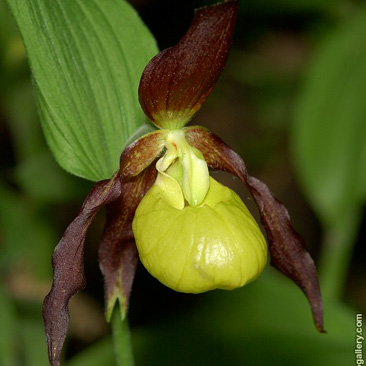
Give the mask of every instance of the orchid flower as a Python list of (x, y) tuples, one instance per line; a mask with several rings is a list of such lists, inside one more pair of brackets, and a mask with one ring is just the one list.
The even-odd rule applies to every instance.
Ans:
[(217, 136), (201, 126), (185, 127), (210, 94), (226, 63), (233, 35), (238, 5), (238, 1), (230, 0), (216, 5), (198, 9), (189, 30), (177, 45), (161, 52), (150, 61), (142, 74), (139, 90), (139, 98), (142, 109), (157, 129), (133, 142), (122, 152), (119, 171), (110, 179), (96, 183), (84, 203), (78, 215), (66, 230), (53, 255), (54, 278), (52, 288), (44, 301), (43, 310), (50, 360), (53, 366), (58, 364), (69, 321), (68, 308), (69, 299), (85, 286), (83, 257), (86, 232), (101, 206), (107, 206), (107, 220), (99, 250), (100, 267), (105, 279), (106, 316), (109, 321), (115, 306), (118, 301), (125, 317), (136, 266), (139, 259), (150, 273), (161, 282), (174, 290), (189, 293), (199, 293), (217, 288), (230, 289), (241, 287), (259, 276), (267, 263), (267, 244), (258, 225), (238, 195), (209, 176), (209, 171), (214, 170), (229, 172), (240, 179), (254, 198), (266, 233), (271, 265), (291, 279), (302, 289), (310, 303), (316, 328), (323, 333), (323, 309), (315, 265), (305, 248), (303, 240), (293, 227), (287, 210), (273, 195), (265, 184), (248, 174), (243, 159)]

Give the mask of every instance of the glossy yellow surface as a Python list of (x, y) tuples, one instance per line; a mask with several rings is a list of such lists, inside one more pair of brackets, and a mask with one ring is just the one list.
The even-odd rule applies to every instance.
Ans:
[(182, 207), (182, 195), (178, 200), (170, 195), (179, 195), (179, 185), (172, 189), (162, 184), (155, 184), (143, 199), (137, 209), (133, 223), (133, 230), (141, 261), (149, 272), (161, 282), (176, 291), (191, 293), (199, 293), (218, 288), (223, 289), (233, 289), (242, 286), (255, 279), (264, 269), (267, 259), (267, 248), (265, 240), (256, 222), (244, 204), (236, 193), (210, 178), (210, 186), (207, 194), (202, 204), (196, 208), (186, 204)]

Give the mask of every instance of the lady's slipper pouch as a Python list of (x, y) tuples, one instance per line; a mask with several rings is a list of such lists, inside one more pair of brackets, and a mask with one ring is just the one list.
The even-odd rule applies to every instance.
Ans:
[[(232, 289), (240, 287), (253, 280), (261, 273), (266, 264), (267, 250), (265, 240), (255, 220), (237, 194), (210, 177), (208, 189), (201, 204), (193, 207), (185, 200), (181, 185), (169, 174), (169, 170), (178, 170), (180, 162), (176, 162), (164, 173), (159, 171), (156, 182), (142, 200), (136, 211), (133, 223), (133, 231), (140, 258), (146, 269), (155, 277), (165, 285), (177, 291), (192, 293), (199, 293), (217, 288), (224, 289)], [(190, 191), (194, 191), (194, 182)], [(183, 174), (189, 174), (186, 169)], [(198, 179), (198, 186), (202, 184)]]

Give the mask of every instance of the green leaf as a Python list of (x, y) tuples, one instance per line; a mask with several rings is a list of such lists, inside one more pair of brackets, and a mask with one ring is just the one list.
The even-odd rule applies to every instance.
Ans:
[(37, 154), (31, 155), (15, 167), (14, 173), (16, 181), (26, 195), (34, 201), (38, 203), (51, 203), (68, 202), (87, 195), (90, 183), (79, 179), (67, 173), (58, 166), (48, 149)]
[(145, 120), (139, 105), (137, 95), (138, 84), (143, 69), (151, 57), (158, 52), (154, 39), (137, 14), (125, 0), (90, 0), (86, 2), (82, 0), (8, 0), (24, 42), (33, 76), (40, 116), (47, 141), (59, 164), (68, 171), (76, 175), (95, 181), (108, 178), (117, 170), (119, 158), (124, 143), (129, 137)]
[(324, 223), (334, 222), (341, 218), (345, 211), (359, 206), (366, 197), (366, 105), (365, 101), (366, 89), (366, 49), (365, 44), (366, 24), (366, 12), (364, 8), (360, 14), (343, 27), (334, 33), (322, 44), (318, 53), (314, 59), (296, 112), (292, 137), (296, 168), (304, 189), (318, 214)]
[(354, 360), (354, 312), (341, 304), (325, 302), (325, 326), (327, 334), (319, 334), (313, 326), (310, 310), (305, 298), (299, 289), (283, 276), (270, 269), (256, 281), (240, 289), (232, 291), (215, 291), (200, 295), (201, 303), (190, 311), (177, 310), (165, 316), (165, 320), (154, 326), (150, 325), (131, 332), (137, 365), (182, 366), (186, 365), (195, 366), (209, 365), (213, 366), (226, 365), (265, 366), (265, 365), (320, 366), (326, 363), (330, 365), (351, 365)]
[(14, 305), (10, 298), (10, 297), (3, 287), (4, 286), (0, 286), (0, 325), (1, 323), (0, 332), (0, 364), (3, 366), (11, 366), (16, 364), (18, 358), (17, 354), (19, 350), (17, 346), (16, 327), (16, 313)]
[(111, 337), (106, 337), (82, 351), (72, 358), (67, 364), (67, 366), (98, 366), (102, 365), (107, 366), (114, 366), (115, 364), (113, 345)]
[(45, 215), (41, 215), (27, 199), (23, 196), (18, 194), (4, 184), (0, 184), (0, 232), (1, 236), (0, 257), (0, 270), (2, 271), (20, 264), (31, 271), (34, 276), (40, 278), (51, 278), (51, 269), (49, 265), (49, 259), (51, 256), (53, 243), (57, 242), (55, 233)]
[(23, 319), (20, 322), (19, 331), (22, 344), (22, 348), (23, 356), (25, 361), (24, 366), (44, 366), (48, 365), (47, 350), (44, 333), (44, 329), (41, 318), (41, 314), (38, 315), (40, 316), (33, 320)]

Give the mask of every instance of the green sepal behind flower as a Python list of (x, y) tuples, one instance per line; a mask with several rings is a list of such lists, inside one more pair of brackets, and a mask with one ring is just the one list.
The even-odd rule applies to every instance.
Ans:
[(267, 259), (267, 249), (265, 240), (256, 222), (244, 204), (236, 193), (210, 178), (210, 186), (207, 194), (202, 204), (198, 207), (186, 206), (182, 209), (178, 209), (172, 205), (171, 190), (165, 190), (163, 186), (155, 184), (143, 199), (137, 209), (133, 223), (133, 230), (141, 261), (149, 272), (161, 282), (174, 290), (189, 293), (199, 293), (215, 289), (232, 289), (240, 287), (255, 279), (264, 269)]

